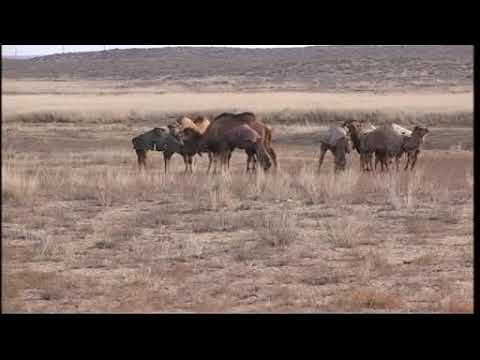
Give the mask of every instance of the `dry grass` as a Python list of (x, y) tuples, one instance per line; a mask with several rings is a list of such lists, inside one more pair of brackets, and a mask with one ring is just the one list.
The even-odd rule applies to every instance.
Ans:
[(301, 236), (300, 230), (297, 225), (296, 215), (286, 210), (284, 210), (278, 213), (271, 213), (263, 217), (256, 225), (256, 231), (261, 242), (269, 246), (284, 248), (300, 238)]
[[(164, 175), (161, 153), (149, 153), (147, 172), (139, 173), (130, 141), (131, 137), (154, 124), (156, 119), (148, 117), (136, 123), (136, 114), (128, 122), (103, 119), (85, 98), (90, 114), (83, 113), (65, 122), (39, 117), (39, 122), (22, 121), (14, 116), (2, 124), (2, 230), (4, 308), (6, 312), (296, 312), (359, 312), (406, 311), (463, 312), (471, 311), (473, 255), (473, 154), (462, 150), (426, 150), (421, 153), (415, 173), (365, 174), (359, 172), (358, 156), (353, 154), (347, 172), (333, 174), (333, 158), (327, 154), (321, 173), (317, 174), (318, 144), (314, 142), (318, 125), (280, 126), (273, 140), (281, 163), (277, 173), (245, 175), (245, 153), (239, 152), (233, 155), (230, 176), (205, 176), (207, 158), (195, 157), (195, 174), (184, 175), (181, 157), (173, 156), (171, 173)], [(439, 149), (449, 149), (450, 132), (438, 132)], [(447, 282), (440, 292), (434, 289), (440, 278)], [(416, 291), (407, 291), (410, 283), (422, 284)], [(309, 116), (322, 120), (325, 112)], [(340, 119), (348, 114), (340, 109)]]
[[(386, 95), (366, 94), (304, 93), (263, 93), (249, 94), (227, 93), (199, 94), (140, 94), (133, 92), (128, 94), (99, 96), (95, 95), (2, 95), (2, 114), (4, 122), (43, 123), (83, 123), (106, 124), (141, 122), (165, 122), (168, 116), (196, 112), (210, 116), (226, 111), (240, 111), (244, 109), (255, 112), (272, 124), (318, 124), (340, 123), (344, 119), (360, 119), (378, 123), (392, 121), (410, 126), (416, 123), (421, 123), (428, 126), (473, 126), (473, 98), (471, 94), (390, 94)], [(372, 112), (372, 108), (378, 109)]]
[(338, 305), (345, 311), (350, 312), (356, 312), (378, 310), (388, 310), (386, 311), (398, 310), (402, 304), (401, 299), (396, 295), (381, 290), (367, 289), (362, 289), (358, 290), (354, 290), (344, 295), (344, 298), (340, 300)]
[(356, 223), (350, 222), (343, 220), (338, 220), (336, 221), (325, 221), (323, 226), (326, 240), (331, 243), (334, 247), (345, 248), (350, 248), (354, 247), (361, 241), (364, 224), (360, 223)]

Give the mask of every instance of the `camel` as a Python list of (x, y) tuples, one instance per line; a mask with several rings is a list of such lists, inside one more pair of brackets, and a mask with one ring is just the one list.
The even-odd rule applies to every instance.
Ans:
[(320, 140), (321, 144), (321, 148), (319, 161), (318, 172), (320, 172), (321, 167), (323, 163), (326, 152), (329, 151), (334, 155), (335, 161), (335, 171), (344, 170), (346, 165), (346, 154), (350, 152), (350, 147), (346, 129), (342, 126), (343, 127), (330, 127), (326, 133), (322, 134)]
[[(403, 151), (400, 152), (396, 154), (387, 154), (385, 159), (376, 154), (375, 165), (375, 171), (379, 162), (382, 163), (382, 171), (385, 166), (388, 170), (388, 165), (392, 164), (393, 158), (395, 158), (396, 162), (396, 169), (398, 172), (399, 168), (399, 162), (401, 158), (403, 155)], [(395, 123), (392, 123), (391, 126), (394, 131), (399, 135), (408, 137), (412, 135), (412, 131), (409, 130)]]
[(176, 153), (180, 154), (183, 157), (185, 165), (185, 172), (192, 171), (192, 158), (196, 153), (195, 149), (182, 142), (179, 135), (174, 132), (177, 130), (170, 128), (155, 128), (132, 139), (133, 146), (137, 154), (137, 158), (139, 170), (142, 170), (142, 166), (146, 170), (146, 165), (147, 151), (159, 151), (163, 152), (164, 159), (165, 173), (168, 173), (170, 158)]
[[(202, 141), (202, 147), (213, 153), (218, 155), (218, 139), (220, 139), (226, 131), (240, 125), (247, 125), (254, 130), (260, 135), (260, 140), (268, 155), (273, 162), (274, 168), (277, 169), (277, 159), (276, 154), (271, 144), (272, 142), (272, 134), (273, 132), (271, 128), (257, 119), (253, 113), (247, 112), (239, 114), (223, 113), (215, 118), (205, 132)], [(245, 150), (248, 156), (247, 161), (247, 172), (255, 170), (256, 160), (255, 155), (249, 150)], [(229, 152), (227, 159), (227, 168), (229, 164), (232, 152)], [(216, 169), (217, 158), (214, 155), (214, 165)], [(208, 174), (210, 171), (210, 163), (207, 172)], [(249, 165), (253, 163), (252, 168)]]
[(411, 136), (404, 138), (403, 145), (403, 151), (407, 153), (407, 162), (404, 170), (408, 170), (409, 165), (411, 162), (411, 166), (410, 170), (413, 171), (415, 165), (417, 160), (418, 155), (420, 151), (420, 146), (423, 144), (424, 138), (429, 132), (428, 127), (419, 126), (415, 126)]
[(373, 153), (367, 152), (364, 146), (364, 142), (366, 135), (377, 128), (370, 123), (366, 123), (362, 121), (354, 120), (346, 120), (342, 126), (347, 128), (349, 131), (352, 144), (354, 149), (357, 151), (360, 156), (360, 166), (362, 170), (369, 171), (373, 169), (372, 163), (372, 159)]
[(226, 171), (228, 167), (229, 156), (235, 148), (243, 149), (254, 156), (257, 156), (265, 171), (271, 167), (271, 163), (262, 139), (260, 135), (247, 124), (241, 124), (228, 128), (213, 139), (205, 137), (205, 134), (201, 134), (192, 128), (188, 128), (183, 131), (183, 141), (186, 143), (197, 143), (197, 152), (204, 151), (208, 146), (215, 155), (220, 158), (220, 163), (221, 171)]
[(416, 126), (410, 137), (404, 134), (408, 134), (408, 130), (404, 129), (399, 131), (398, 125), (387, 124), (367, 134), (366, 134), (362, 145), (366, 153), (374, 153), (380, 157), (383, 172), (384, 168), (388, 169), (388, 159), (395, 156), (396, 162), (396, 169), (399, 170), (399, 161), (404, 152), (408, 155), (406, 170), (411, 162), (412, 171), (419, 153), (419, 148), (423, 141), (424, 136), (428, 133), (428, 129), (426, 127)]
[[(210, 121), (206, 117), (202, 116), (198, 116), (193, 120), (185, 116), (182, 116), (177, 119), (175, 123), (168, 125), (169, 128), (172, 133), (178, 134), (182, 131), (188, 128), (193, 129), (198, 133), (203, 134), (210, 125)], [(193, 159), (193, 155), (186, 155), (188, 164), (192, 167)], [(212, 162), (212, 154), (208, 152), (209, 165), (208, 166), (210, 170)], [(198, 153), (200, 157), (202, 153)], [(192, 173), (194, 168), (191, 168)]]

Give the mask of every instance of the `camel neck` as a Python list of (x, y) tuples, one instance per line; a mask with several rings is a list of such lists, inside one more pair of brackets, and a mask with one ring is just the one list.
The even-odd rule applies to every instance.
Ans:
[(352, 143), (353, 143), (355, 149), (356, 149), (359, 154), (360, 152), (360, 139), (358, 134), (358, 130), (356, 129), (350, 129)]

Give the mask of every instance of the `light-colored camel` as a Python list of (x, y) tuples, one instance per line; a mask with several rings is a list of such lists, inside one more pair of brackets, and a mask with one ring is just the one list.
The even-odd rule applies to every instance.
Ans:
[[(396, 164), (396, 169), (398, 172), (399, 168), (399, 163), (403, 155), (403, 151), (400, 152), (396, 154), (388, 154), (387, 153), (386, 158), (382, 158), (382, 156), (380, 155), (376, 155), (375, 162), (375, 171), (377, 168), (378, 163), (381, 163), (383, 170), (383, 168), (387, 168), (388, 170), (388, 165), (392, 164), (393, 158), (395, 158)], [(412, 131), (401, 126), (395, 123), (392, 123), (391, 126), (394, 131), (399, 135), (409, 137), (412, 135)]]
[(335, 171), (345, 170), (346, 162), (346, 154), (350, 152), (350, 146), (346, 128), (344, 127), (330, 127), (328, 130), (320, 135), (320, 153), (318, 171), (319, 173), (323, 163), (326, 152), (329, 151), (334, 155), (335, 163)]
[(408, 157), (405, 169), (411, 164), (411, 169), (413, 170), (424, 138), (428, 133), (428, 128), (421, 126), (416, 126), (410, 136), (404, 135), (402, 130), (399, 134), (398, 129), (398, 125), (395, 129), (391, 124), (386, 124), (371, 132), (366, 135), (364, 143), (364, 146), (367, 152), (378, 154), (380, 156), (382, 167), (382, 172), (384, 169), (388, 170), (388, 159), (391, 157), (395, 157), (396, 161), (396, 169), (399, 170), (399, 161), (404, 152)]

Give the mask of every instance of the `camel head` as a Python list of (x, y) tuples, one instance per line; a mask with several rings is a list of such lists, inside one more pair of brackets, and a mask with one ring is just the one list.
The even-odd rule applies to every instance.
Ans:
[(347, 129), (349, 133), (353, 133), (361, 128), (361, 122), (357, 120), (347, 120), (343, 123), (342, 127), (346, 128)]
[(183, 142), (181, 134), (181, 128), (178, 124), (174, 123), (173, 124), (169, 124), (167, 127), (168, 127), (169, 134), (175, 138), (181, 143), (183, 144)]
[(177, 148), (183, 144), (177, 139), (170, 134), (167, 129), (163, 128), (155, 128), (132, 139), (133, 146), (135, 150), (151, 150), (164, 151), (171, 148)]
[(257, 150), (258, 148), (257, 155), (258, 159), (264, 171), (268, 171), (271, 168), (272, 164), (272, 163), (268, 155), (267, 155), (264, 147), (260, 142), (257, 142)]
[(417, 136), (420, 138), (424, 138), (429, 132), (428, 128), (423, 126), (415, 126), (414, 130), (413, 131), (412, 136), (416, 135)]

